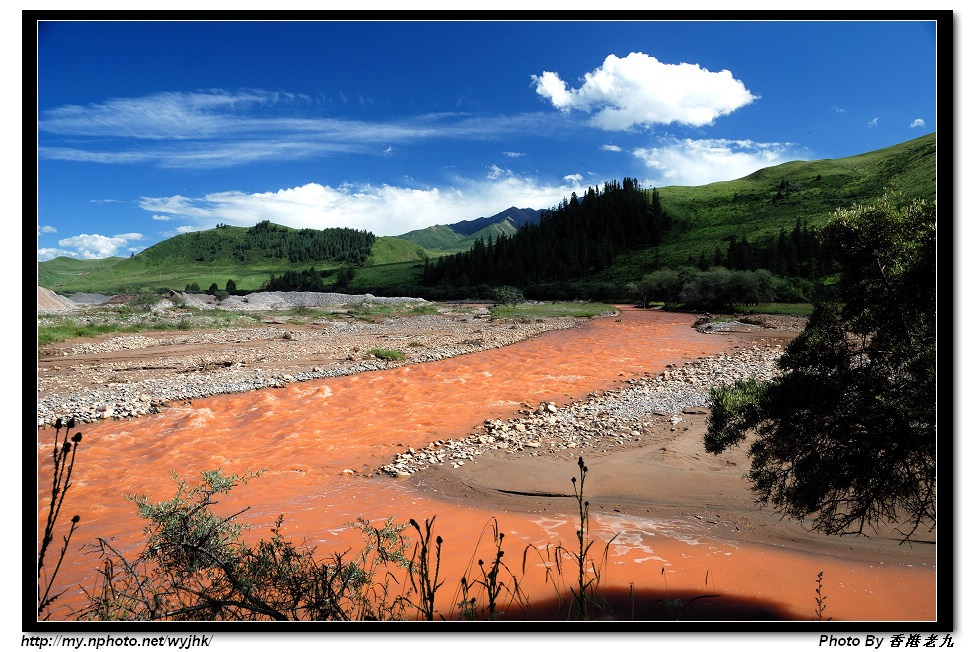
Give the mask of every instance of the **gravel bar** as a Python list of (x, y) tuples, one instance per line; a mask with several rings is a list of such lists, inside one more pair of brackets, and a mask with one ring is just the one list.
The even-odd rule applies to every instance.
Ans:
[(411, 449), (396, 456), (395, 460), (381, 468), (380, 472), (396, 477), (407, 477), (424, 468), (434, 465), (462, 466), (488, 450), (504, 450), (512, 454), (536, 456), (540, 454), (587, 448), (605, 450), (635, 442), (647, 436), (649, 429), (670, 422), (672, 431), (677, 429), (683, 414), (702, 413), (708, 406), (710, 389), (752, 377), (766, 382), (780, 373), (777, 362), (783, 351), (780, 345), (758, 346), (712, 357), (703, 357), (682, 366), (669, 365), (665, 371), (656, 375), (645, 375), (625, 381), (626, 387), (588, 395), (588, 399), (563, 406), (542, 402), (536, 409), (528, 405), (518, 411), (522, 416), (506, 420), (485, 420), (476, 432), (458, 440), (438, 440), (419, 450)]

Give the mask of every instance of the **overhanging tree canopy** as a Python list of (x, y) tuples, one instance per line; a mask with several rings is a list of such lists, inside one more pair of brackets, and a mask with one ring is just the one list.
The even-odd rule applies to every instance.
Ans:
[(835, 213), (822, 235), (841, 266), (840, 302), (818, 305), (804, 330), (787, 348), (779, 363), (784, 375), (769, 382), (744, 381), (711, 393), (712, 410), (705, 439), (706, 450), (716, 454), (742, 442), (750, 430), (758, 434), (750, 449), (752, 461), (748, 476), (759, 499), (796, 519), (812, 518), (813, 528), (828, 533), (859, 533), (882, 522), (903, 524), (902, 535), (908, 540), (923, 526), (934, 528), (936, 521), (936, 204), (919, 200), (905, 202), (889, 191), (876, 206), (858, 206)]

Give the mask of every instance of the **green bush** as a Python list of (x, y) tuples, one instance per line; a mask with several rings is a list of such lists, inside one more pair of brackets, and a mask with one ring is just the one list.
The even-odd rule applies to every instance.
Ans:
[(367, 353), (375, 356), (376, 358), (387, 361), (398, 361), (404, 359), (404, 355), (398, 351), (379, 348), (372, 348)]

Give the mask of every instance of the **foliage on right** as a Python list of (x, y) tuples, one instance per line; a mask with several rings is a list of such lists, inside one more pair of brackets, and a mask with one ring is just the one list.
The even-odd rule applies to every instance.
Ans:
[(779, 363), (784, 374), (764, 384), (750, 379), (711, 392), (712, 409), (705, 438), (705, 449), (716, 454), (742, 442), (750, 431), (757, 435), (750, 447), (751, 465), (748, 477), (758, 498), (799, 521), (810, 518), (814, 529), (830, 534), (862, 533), (882, 523), (897, 524), (905, 541), (924, 526), (933, 531), (936, 521), (936, 203), (919, 200), (909, 201), (889, 189), (877, 205), (837, 211), (821, 232), (841, 268), (839, 302), (817, 305), (804, 331), (787, 348)]

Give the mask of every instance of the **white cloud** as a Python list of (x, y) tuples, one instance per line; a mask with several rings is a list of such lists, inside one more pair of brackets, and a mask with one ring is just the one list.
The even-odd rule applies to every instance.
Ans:
[(583, 177), (581, 174), (575, 173), (576, 174), (564, 175), (563, 180), (568, 182), (571, 184), (581, 184)]
[(388, 158), (388, 157), (392, 155), (394, 151), (394, 148), (390, 145), (384, 150), (383, 151), (383, 155)]
[(880, 117), (876, 117), (867, 123), (867, 127), (872, 127), (877, 126)]
[(246, 193), (235, 191), (212, 193), (201, 198), (173, 197), (143, 198), (139, 206), (150, 212), (171, 214), (175, 218), (196, 222), (196, 228), (211, 228), (219, 223), (250, 227), (262, 219), (296, 228), (316, 228), (343, 227), (368, 230), (378, 235), (396, 235), (437, 224), (445, 224), (494, 214), (512, 205), (545, 208), (553, 207), (573, 192), (582, 193), (586, 188), (570, 181), (582, 178), (577, 175), (567, 176), (567, 183), (556, 186), (548, 185), (531, 178), (520, 176), (493, 165), (485, 179), (455, 179), (452, 187), (443, 188), (431, 187), (427, 188), (361, 184), (345, 184), (335, 187), (315, 183), (263, 193)]
[(590, 122), (605, 130), (623, 130), (636, 126), (677, 123), (698, 126), (711, 124), (715, 118), (728, 114), (756, 100), (741, 81), (734, 79), (730, 71), (712, 72), (693, 63), (665, 64), (643, 53), (631, 53), (623, 59), (610, 54), (599, 68), (586, 74), (582, 86), (571, 91), (557, 73), (546, 71), (540, 76), (532, 76), (538, 94), (550, 100), (555, 107), (563, 111), (574, 109), (595, 113)]
[(159, 221), (170, 221), (173, 219), (171, 216), (163, 215), (152, 215), (151, 219)]
[(525, 153), (505, 151), (506, 152), (502, 152), (503, 155), (510, 158), (517, 158), (526, 156), (526, 154)]
[(40, 226), (38, 230), (38, 233), (56, 233), (57, 231), (58, 230), (54, 227), (45, 225), (47, 226)]
[[(119, 250), (127, 245), (129, 241), (143, 239), (142, 233), (125, 233), (109, 237), (97, 234), (82, 234), (59, 240), (57, 245), (71, 249), (62, 254), (85, 259), (99, 259), (116, 255)], [(41, 255), (41, 251), (48, 250), (39, 250), (38, 254)]]
[(600, 150), (607, 151), (618, 152), (622, 151), (622, 148), (616, 145), (606, 144), (601, 146)]
[(923, 127), (927, 126), (926, 125), (925, 121), (921, 118), (917, 118), (910, 124), (910, 128)]
[(656, 147), (634, 149), (633, 154), (660, 176), (649, 185), (661, 186), (676, 185), (698, 185), (741, 178), (759, 169), (794, 160), (807, 158), (791, 143), (758, 143), (748, 140), (705, 139), (701, 140), (682, 139), (667, 139)]
[(78, 256), (76, 252), (57, 248), (39, 248), (37, 254), (37, 261), (46, 261), (61, 256), (65, 256), (77, 258)]
[(833, 106), (832, 109), (834, 112), (841, 113), (845, 113), (845, 109), (839, 107)]

